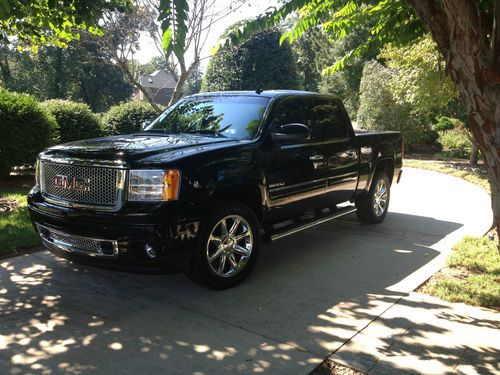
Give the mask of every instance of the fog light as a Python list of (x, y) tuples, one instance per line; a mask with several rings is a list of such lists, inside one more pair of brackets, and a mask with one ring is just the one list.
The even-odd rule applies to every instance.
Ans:
[(154, 259), (156, 256), (156, 252), (150, 244), (146, 244), (145, 247), (145, 251), (149, 258)]

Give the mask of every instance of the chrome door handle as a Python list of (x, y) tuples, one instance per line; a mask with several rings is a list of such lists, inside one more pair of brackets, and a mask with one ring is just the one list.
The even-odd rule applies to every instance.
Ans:
[(324, 156), (322, 155), (312, 155), (314, 156), (310, 156), (310, 160), (313, 161), (319, 161), (324, 159)]

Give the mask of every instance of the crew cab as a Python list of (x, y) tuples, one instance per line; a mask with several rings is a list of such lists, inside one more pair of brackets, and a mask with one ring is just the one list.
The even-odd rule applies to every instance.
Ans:
[(215, 288), (226, 288), (238, 284), (250, 273), (256, 262), (262, 241), (272, 241), (344, 215), (355, 213), (363, 223), (380, 223), (388, 213), (391, 184), (400, 179), (403, 153), (401, 133), (392, 131), (355, 132), (342, 102), (335, 97), (310, 92), (279, 90), (275, 91), (211, 92), (186, 97), (169, 108), (139, 133), (86, 140), (51, 147), (40, 154), (37, 162), (36, 185), (28, 195), (29, 215), (44, 245), (56, 254), (78, 262), (124, 270), (147, 271), (186, 271), (192, 278)]

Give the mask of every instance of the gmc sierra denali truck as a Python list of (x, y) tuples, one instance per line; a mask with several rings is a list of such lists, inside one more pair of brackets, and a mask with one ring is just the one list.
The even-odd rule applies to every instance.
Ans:
[(391, 184), (400, 179), (403, 153), (402, 138), (400, 132), (355, 132), (341, 100), (316, 93), (280, 90), (274, 91), (204, 93), (187, 97), (170, 107), (139, 133), (80, 141), (51, 147), (40, 154), (37, 163), (36, 185), (28, 195), (30, 217), (45, 246), (57, 254), (78, 262), (124, 270), (163, 271), (184, 270), (193, 278), (215, 288), (231, 287), (242, 281), (254, 267), (262, 241), (271, 241), (355, 211), (362, 223), (378, 223), (383, 221), (388, 211)]

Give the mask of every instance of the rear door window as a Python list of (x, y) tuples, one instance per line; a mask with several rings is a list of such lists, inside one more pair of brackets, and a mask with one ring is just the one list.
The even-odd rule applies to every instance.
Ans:
[(337, 138), (344, 138), (349, 136), (349, 127), (347, 115), (340, 101), (336, 99), (321, 97), (317, 97), (312, 99), (312, 112), (313, 121), (312, 128), (312, 136), (314, 140), (329, 140)]

